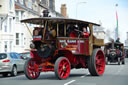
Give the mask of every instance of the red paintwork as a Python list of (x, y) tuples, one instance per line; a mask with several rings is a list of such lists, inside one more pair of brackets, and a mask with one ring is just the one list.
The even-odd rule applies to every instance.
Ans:
[[(50, 59), (51, 61), (51, 57), (49, 57), (45, 59), (40, 58), (40, 57), (37, 53), (36, 51), (31, 51), (31, 53), (30, 53), (32, 58), (34, 58), (36, 63), (37, 63), (38, 67), (40, 66), (42, 66), (42, 68), (37, 70), (39, 72), (45, 72), (50, 71), (54, 71), (54, 63), (53, 65), (51, 63), (49, 64)], [(47, 66), (50, 66), (51, 64), (52, 66), (52, 67), (47, 68), (49, 67)], [(41, 65), (41, 64), (42, 64), (43, 65)], [(36, 67), (36, 69), (37, 69), (37, 68)]]
[(123, 55), (122, 57), (124, 60), (125, 56), (125, 52), (123, 52)]
[(88, 57), (89, 54), (89, 40), (85, 40), (86, 44), (85, 52)]
[(37, 41), (42, 39), (41, 38), (33, 38), (33, 41)]
[[(67, 76), (69, 76), (70, 71), (71, 67), (70, 69), (70, 63), (73, 68), (87, 68), (87, 61), (89, 54), (89, 40), (87, 39), (58, 39), (57, 42), (59, 43), (56, 43), (58, 47), (56, 48), (58, 48), (55, 52), (53, 57), (49, 57), (45, 59), (43, 59), (38, 55), (37, 50), (33, 49), (32, 51), (31, 49), (31, 57), (32, 57), (34, 61), (30, 61), (30, 62), (27, 67), (28, 72), (30, 77), (34, 78), (33, 79), (37, 77), (39, 72), (55, 71), (54, 70), (54, 65), (56, 61), (57, 58), (59, 57), (63, 57), (63, 56), (67, 58), (69, 61), (69, 63), (66, 59), (62, 59), (59, 63), (58, 68), (59, 76), (63, 79), (67, 78)], [(104, 60), (105, 58), (102, 51), (99, 50), (96, 54), (96, 59), (95, 61), (96, 65), (96, 69), (99, 75), (102, 75), (104, 72), (105, 64), (105, 60)], [(55, 60), (52, 62), (51, 64), (51, 60)], [(34, 65), (32, 64), (30, 63), (34, 63)], [(62, 54), (62, 56), (59, 55)]]
[(69, 36), (72, 38), (77, 38), (77, 34), (73, 31), (74, 32), (71, 32)]
[[(58, 43), (59, 49), (55, 51), (54, 56), (55, 56), (60, 52), (58, 51), (60, 51), (64, 52), (64, 56), (67, 57), (71, 64), (75, 67), (79, 64), (81, 64), (83, 68), (87, 68), (86, 63), (85, 56), (80, 56), (80, 53), (82, 55), (88, 55), (89, 53), (89, 44), (88, 40), (80, 39), (75, 40), (77, 39), (69, 39), (71, 40), (67, 39), (69, 40), (64, 39), (62, 40), (62, 39), (57, 42), (59, 42), (61, 43)], [(53, 58), (49, 57), (46, 59), (39, 58), (41, 57), (37, 54), (37, 50), (33, 50), (35, 49), (31, 50), (31, 57), (34, 58), (37, 63), (38, 67), (41, 66), (41, 69), (37, 68), (35, 69), (39, 69), (35, 71), (41, 72), (54, 71), (54, 64), (46, 64)], [(67, 45), (65, 48), (63, 48), (60, 46), (64, 43), (62, 41), (66, 41)], [(74, 54), (79, 54), (79, 55), (72, 55)], [(47, 67), (50, 66), (52, 67)], [(57, 57), (55, 57), (53, 57), (55, 58)]]
[(31, 58), (33, 58), (37, 60), (41, 60), (41, 57), (36, 53), (38, 52), (33, 50), (30, 52)]
[(85, 32), (83, 34), (83, 38), (88, 38), (89, 37), (89, 33)]
[(96, 62), (95, 60), (96, 64), (96, 69), (99, 75), (102, 75), (104, 73), (105, 67), (105, 56), (103, 54), (102, 50), (99, 50), (96, 54)]
[(27, 71), (29, 76), (34, 79), (39, 75), (39, 71), (37, 70), (39, 70), (38, 66), (34, 60), (30, 60), (28, 63), (27, 67)]
[(79, 64), (81, 64), (83, 68), (87, 68), (86, 63), (85, 56), (75, 55), (72, 54), (71, 51), (65, 50), (59, 50), (63, 52), (65, 57), (67, 57), (73, 67), (75, 67)]
[[(68, 50), (72, 52), (72, 54), (76, 54), (83, 55), (89, 54), (89, 49), (88, 51), (89, 47), (88, 45), (89, 45), (87, 40), (83, 39), (69, 39), (71, 40), (67, 39), (61, 39), (57, 41), (59, 42), (58, 45), (59, 50)], [(65, 44), (66, 42), (66, 46), (64, 47), (63, 48), (63, 44)], [(86, 42), (86, 43), (85, 44), (85, 42)], [(87, 44), (87, 45), (86, 46), (86, 44)], [(86, 52), (86, 50), (87, 50), (87, 51)]]
[(70, 63), (65, 59), (63, 59), (59, 62), (58, 67), (58, 72), (61, 78), (64, 79), (68, 77), (70, 72)]

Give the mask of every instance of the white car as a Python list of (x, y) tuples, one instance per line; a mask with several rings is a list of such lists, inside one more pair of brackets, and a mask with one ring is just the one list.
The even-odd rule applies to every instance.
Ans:
[(0, 74), (3, 74), (3, 76), (7, 76), (9, 72), (11, 75), (12, 76), (16, 76), (17, 74), (17, 72), (24, 71), (24, 68), (25, 60), (23, 60), (21, 54), (13, 52), (9, 52), (11, 53), (0, 53)]

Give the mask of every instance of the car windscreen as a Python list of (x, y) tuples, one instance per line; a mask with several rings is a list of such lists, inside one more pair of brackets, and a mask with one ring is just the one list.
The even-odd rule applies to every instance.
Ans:
[(22, 53), (22, 56), (26, 58), (26, 57), (29, 58), (30, 58), (30, 52), (26, 52), (28, 53)]
[(26, 57), (30, 57), (30, 53), (26, 53), (25, 55)]
[(18, 56), (17, 58), (16, 53), (10, 53), (11, 58), (14, 59), (18, 59)]
[(2, 53), (1, 55), (0, 53), (0, 60), (7, 58), (7, 54)]

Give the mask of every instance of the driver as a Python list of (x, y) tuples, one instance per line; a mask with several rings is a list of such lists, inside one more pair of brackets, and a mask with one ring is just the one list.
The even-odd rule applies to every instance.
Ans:
[(88, 38), (89, 36), (89, 32), (88, 34), (87, 29), (88, 28), (84, 27), (81, 29), (83, 30), (82, 35), (83, 38)]

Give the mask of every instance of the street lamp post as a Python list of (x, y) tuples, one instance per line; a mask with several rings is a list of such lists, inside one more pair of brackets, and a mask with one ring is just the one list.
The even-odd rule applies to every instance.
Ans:
[(82, 4), (86, 4), (86, 2), (78, 2), (76, 5), (76, 19), (77, 17), (77, 11), (78, 5)]

